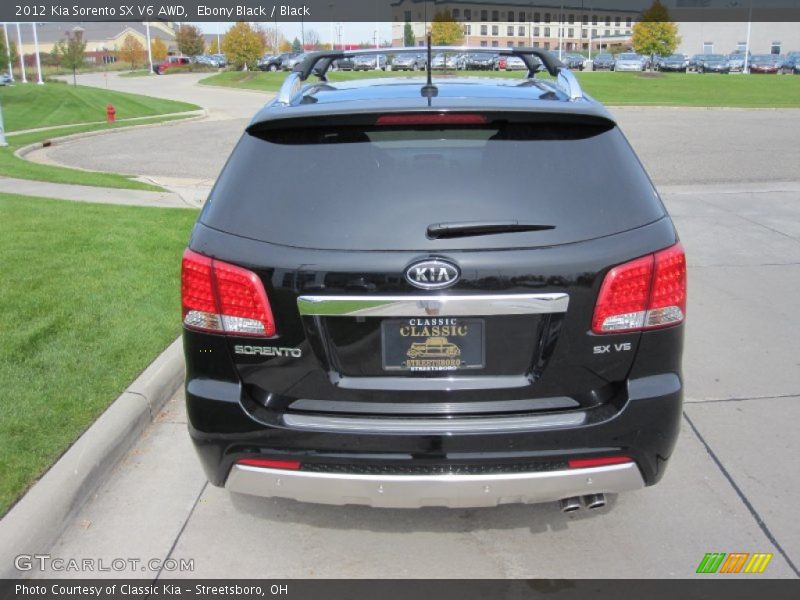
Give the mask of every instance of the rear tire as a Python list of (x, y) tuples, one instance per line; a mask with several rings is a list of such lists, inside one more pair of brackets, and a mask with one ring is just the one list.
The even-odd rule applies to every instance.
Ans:
[(271, 72), (275, 72), (278, 70), (276, 65), (275, 64), (271, 64), (269, 67), (269, 71)]

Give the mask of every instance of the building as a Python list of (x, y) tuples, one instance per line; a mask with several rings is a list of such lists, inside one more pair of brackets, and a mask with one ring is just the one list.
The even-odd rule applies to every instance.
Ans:
[[(115, 52), (121, 48), (124, 39), (129, 35), (135, 37), (145, 49), (147, 45), (146, 25), (139, 22), (51, 22), (37, 24), (37, 33), (41, 55), (51, 53), (58, 42), (66, 38), (67, 33), (79, 28), (86, 43), (86, 60), (91, 63), (116, 62)], [(165, 44), (171, 54), (177, 51), (175, 40), (175, 28), (173, 22), (150, 22), (150, 39), (160, 38)], [(20, 24), (22, 36), (22, 46), (21, 53), (26, 56), (26, 62), (32, 62), (35, 48), (31, 23)], [(9, 27), (9, 38), (16, 42), (16, 27)]]
[[(689, 55), (700, 53), (712, 53), (727, 54), (737, 51), (745, 51), (747, 44), (748, 22), (697, 22), (682, 22), (678, 23), (681, 40), (677, 52)], [(751, 22), (750, 27), (750, 53), (755, 54), (785, 54), (791, 51), (800, 51), (800, 25), (796, 22)]]
[(416, 45), (424, 46), (426, 31), (435, 14), (449, 11), (454, 20), (463, 24), (465, 45), (488, 47), (504, 47), (527, 46), (556, 49), (560, 46), (565, 51), (594, 52), (607, 49), (618, 51), (630, 49), (632, 28), (638, 15), (636, 11), (590, 6), (575, 1), (571, 4), (513, 1), (498, 3), (463, 0), (399, 0), (393, 5), (392, 42), (393, 47), (403, 47), (405, 23), (411, 23)]

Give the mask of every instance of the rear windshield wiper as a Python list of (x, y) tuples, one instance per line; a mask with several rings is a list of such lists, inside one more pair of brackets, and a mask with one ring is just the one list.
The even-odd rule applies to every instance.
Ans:
[(431, 239), (442, 239), (483, 235), (550, 230), (555, 229), (554, 225), (523, 223), (516, 221), (511, 220), (507, 221), (479, 221), (438, 223), (429, 225), (427, 229), (427, 236)]

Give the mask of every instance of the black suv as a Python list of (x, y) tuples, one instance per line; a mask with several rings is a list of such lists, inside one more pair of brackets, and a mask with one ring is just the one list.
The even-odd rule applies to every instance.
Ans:
[[(545, 50), (491, 49), (495, 53), (522, 58), (530, 68), (525, 79), (411, 78), (305, 85), (313, 71), (322, 76), (341, 51), (310, 54), (288, 77), (275, 100), (256, 115), (237, 144), (198, 219), (182, 264), (182, 297), (189, 429), (210, 482), (236, 492), (334, 504), (362, 504), (386, 507), (473, 506), (562, 500), (563, 510), (603, 506), (605, 495), (655, 484), (664, 473), (680, 427), (682, 395), (681, 361), (686, 297), (685, 258), (674, 227), (654, 187), (619, 127), (603, 106), (583, 95), (573, 75)], [(555, 80), (533, 79), (540, 60)]]

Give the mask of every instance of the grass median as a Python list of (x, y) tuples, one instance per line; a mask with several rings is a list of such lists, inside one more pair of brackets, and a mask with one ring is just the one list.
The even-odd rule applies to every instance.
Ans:
[(63, 83), (47, 83), (41, 86), (31, 83), (0, 87), (0, 98), (7, 133), (22, 130), (55, 126), (104, 121), (106, 117), (106, 107), (110, 103), (116, 108), (116, 119), (154, 116), (196, 110), (200, 107), (188, 103), (134, 94), (113, 91), (101, 88), (68, 85)]
[(99, 415), (179, 333), (179, 261), (197, 214), (194, 210), (111, 206), (42, 199), (0, 193), (0, 218), (4, 232), (0, 239), (1, 273), (3, 284), (0, 288), (0, 322), (5, 324), (0, 340), (0, 513), (4, 514), (12, 504), (56, 460)]
[[(578, 72), (576, 75), (585, 91), (603, 103), (613, 105), (766, 108), (791, 108), (800, 107), (800, 76), (718, 75), (707, 74), (586, 72)], [(282, 72), (244, 72), (226, 71), (201, 80), (201, 84), (256, 90), (276, 93), (287, 74)], [(412, 74), (401, 72), (370, 72), (332, 72), (329, 77), (332, 82), (391, 76), (405, 77)], [(481, 76), (523, 79), (522, 72), (467, 71), (457, 72), (458, 76)], [(457, 74), (434, 72), (434, 79)], [(413, 73), (422, 80), (425, 73)]]

